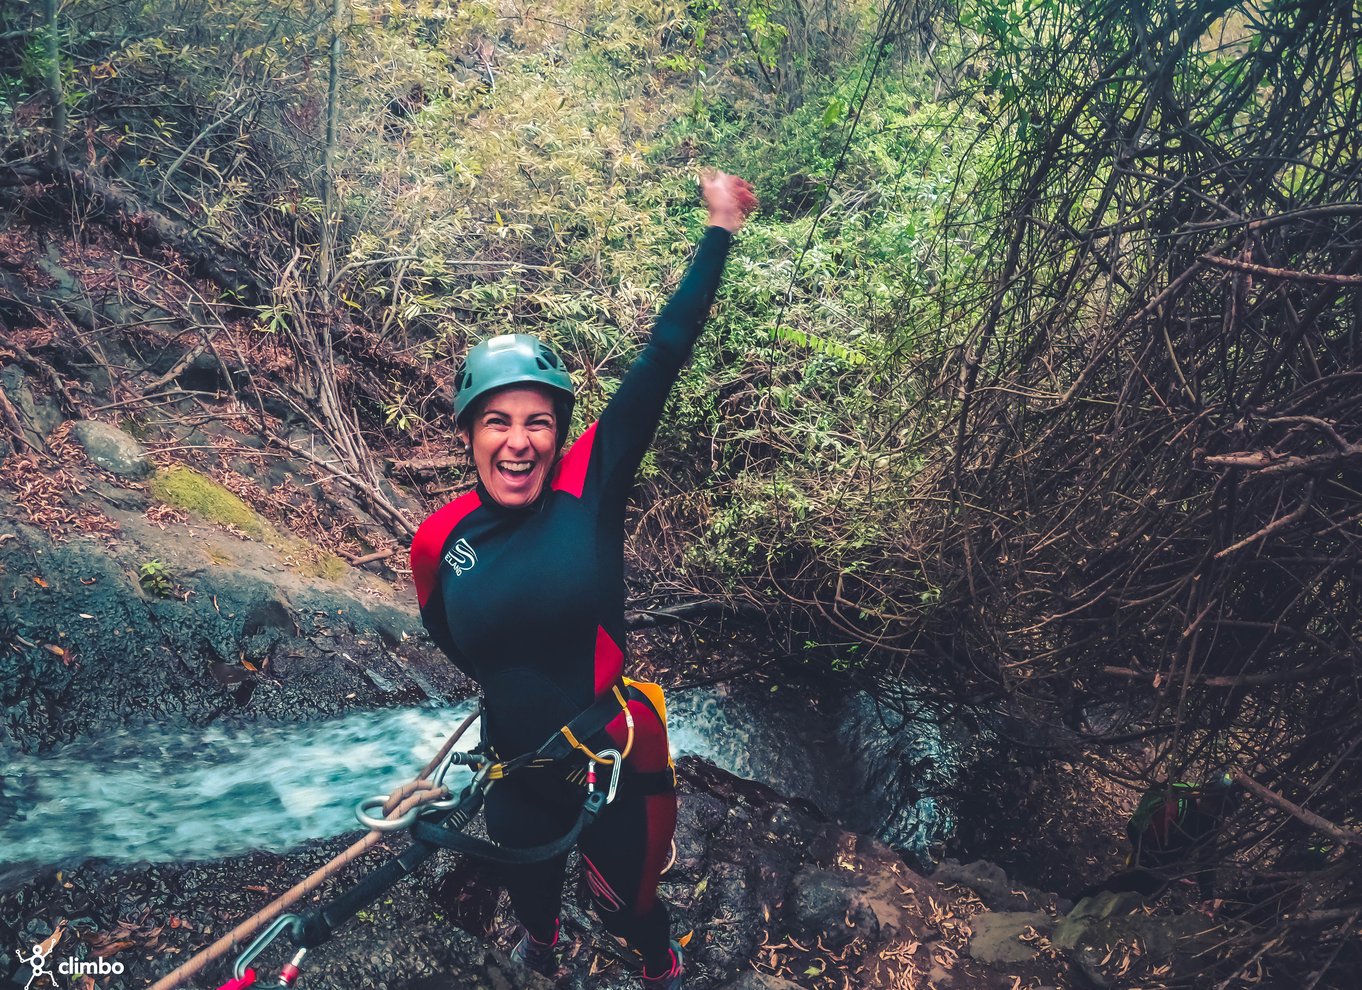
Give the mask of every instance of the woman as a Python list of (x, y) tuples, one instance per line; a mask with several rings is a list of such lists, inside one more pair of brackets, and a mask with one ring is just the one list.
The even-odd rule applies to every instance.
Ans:
[[(411, 558), (424, 623), (437, 644), (482, 687), (486, 737), (500, 760), (528, 753), (619, 686), (624, 658), (623, 526), (626, 498), (672, 386), (707, 317), (733, 235), (757, 204), (750, 185), (734, 176), (714, 172), (701, 180), (710, 223), (686, 276), (656, 321), (651, 340), (619, 386), (600, 418), (563, 454), (574, 399), (571, 379), (553, 350), (531, 336), (515, 334), (485, 340), (470, 351), (455, 382), (455, 418), (478, 471), (478, 487), (428, 517), (414, 538)], [(675, 828), (676, 806), (665, 727), (656, 707), (634, 696), (600, 732), (581, 742), (596, 754), (611, 749), (627, 753), (615, 798), (579, 840), (587, 882), (604, 925), (640, 953), (645, 986), (675, 990), (682, 985), (682, 947), (670, 937), (668, 910), (655, 894)], [(486, 825), (492, 840), (511, 848), (547, 843), (568, 831), (582, 806), (584, 757), (572, 765), (526, 766), (487, 790)], [(523, 930), (512, 956), (541, 972), (553, 968), (566, 855), (546, 862), (505, 868), (505, 884)]]

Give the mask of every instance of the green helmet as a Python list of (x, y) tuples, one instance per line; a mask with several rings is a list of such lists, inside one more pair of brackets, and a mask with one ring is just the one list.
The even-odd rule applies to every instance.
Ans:
[(456, 423), (466, 429), (466, 414), (471, 414), (476, 399), (503, 387), (520, 384), (535, 384), (547, 387), (551, 391), (560, 420), (559, 429), (560, 440), (566, 435), (575, 399), (572, 380), (559, 357), (550, 347), (530, 334), (505, 334), (486, 339), (471, 349), (455, 379), (454, 400)]

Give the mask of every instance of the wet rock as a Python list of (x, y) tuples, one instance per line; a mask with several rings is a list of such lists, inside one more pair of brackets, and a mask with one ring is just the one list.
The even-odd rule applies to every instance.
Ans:
[(296, 629), (292, 614), (284, 603), (276, 599), (271, 599), (254, 605), (247, 615), (243, 624), (243, 636), (254, 636), (271, 629), (292, 631)]
[[(398, 646), (407, 639), (423, 631), (419, 617), (390, 608), (379, 606), (372, 610), (372, 627), (384, 645), (391, 649)], [(415, 596), (413, 592), (411, 601), (415, 602)]]
[(408, 668), (406, 674), (421, 693), (424, 698), (439, 703), (447, 703), (449, 698), (416, 668)]
[(364, 674), (369, 681), (373, 684), (376, 689), (385, 694), (391, 694), (397, 692), (398, 686), (392, 681), (370, 668), (364, 668)]
[(132, 437), (115, 427), (97, 421), (85, 420), (75, 423), (71, 430), (71, 437), (83, 447), (88, 457), (101, 468), (119, 476), (137, 479), (148, 477), (153, 473), (155, 466), (145, 448)]
[(959, 884), (975, 891), (985, 906), (994, 911), (1021, 911), (1034, 910), (1052, 901), (1053, 896), (1024, 886), (1011, 883), (1003, 869), (995, 864), (980, 860), (966, 865), (947, 859), (930, 874), (934, 881), (944, 886)]
[[(0, 667), (0, 745), (22, 753), (43, 751), (85, 735), (135, 727), (144, 722), (207, 724), (222, 715), (280, 721), (333, 717), (352, 707), (388, 705), (421, 700), (414, 688), (385, 693), (363, 674), (366, 665), (388, 677), (388, 655), (371, 636), (361, 647), (350, 623), (370, 628), (374, 623), (366, 607), (342, 592), (303, 584), (289, 575), (214, 566), (195, 570), (167, 559), (167, 570), (187, 597), (156, 598), (143, 594), (135, 575), (149, 555), (138, 548), (114, 549), (81, 537), (58, 545), (30, 525), (14, 524), (15, 538), (0, 542), (0, 631), (18, 647)], [(424, 682), (428, 696), (462, 697), (455, 688), (439, 693), (436, 683), (456, 684), (453, 666), (432, 651), (403, 658), (403, 673)], [(336, 646), (324, 650), (307, 636), (329, 631)], [(286, 598), (276, 581), (293, 581)], [(298, 630), (288, 600), (299, 608)], [(357, 658), (352, 663), (339, 654), (344, 651)]]
[(1095, 946), (1085, 946), (1072, 953), (1070, 957), (1074, 967), (1083, 979), (1091, 986), (1102, 990), (1114, 986), (1116, 976), (1106, 973), (1102, 964), (1103, 953)]
[(1005, 965), (1027, 961), (1036, 957), (1036, 950), (1020, 938), (1030, 930), (1047, 935), (1054, 926), (1053, 920), (1042, 911), (1027, 912), (985, 912), (971, 919), (973, 934), (968, 947), (971, 957), (982, 962), (998, 965)]
[(1115, 985), (1118, 979), (1125, 981), (1137, 980), (1148, 975), (1153, 968), (1170, 965), (1178, 969), (1182, 960), (1190, 960), (1212, 946), (1218, 939), (1216, 927), (1198, 914), (1151, 916), (1140, 913), (1093, 919), (1077, 937), (1077, 942), (1070, 953), (1070, 960), (1079, 972), (1096, 987), (1103, 988)]
[(1116, 893), (1104, 891), (1081, 900), (1060, 922), (1054, 932), (1052, 940), (1056, 947), (1067, 951), (1075, 948), (1085, 932), (1097, 922), (1110, 917), (1128, 914), (1144, 903), (1138, 894), (1131, 892)]
[(719, 990), (798, 990), (798, 985), (772, 975), (750, 971), (741, 975), (737, 979), (723, 985)]
[(843, 949), (858, 935), (873, 939), (879, 936), (878, 921), (846, 874), (828, 870), (816, 869), (799, 874), (791, 888), (789, 915), (793, 934), (808, 940), (819, 938), (834, 951)]

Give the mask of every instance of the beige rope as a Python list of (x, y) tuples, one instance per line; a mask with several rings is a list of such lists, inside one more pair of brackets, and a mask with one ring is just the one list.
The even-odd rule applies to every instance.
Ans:
[[(387, 834), (376, 830), (370, 832), (332, 860), (265, 907), (153, 985), (149, 990), (173, 990), (210, 964), (231, 951), (293, 904), (320, 887), (323, 882), (377, 844)], [(414, 807), (447, 796), (446, 788), (433, 786), (426, 778), (445, 758), (479, 713), (475, 710), (458, 727), (418, 777), (394, 790), (383, 807), (386, 819), (398, 818)]]

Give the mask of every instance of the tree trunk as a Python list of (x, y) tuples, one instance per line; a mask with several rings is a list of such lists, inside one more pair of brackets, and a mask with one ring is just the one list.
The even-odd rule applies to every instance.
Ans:
[(60, 33), (58, 12), (60, 0), (45, 0), (46, 24), (47, 84), (52, 110), (52, 136), (49, 151), (49, 162), (54, 171), (60, 168), (64, 160), (64, 141), (67, 122), (61, 76), (61, 60)]
[(337, 137), (339, 76), (342, 51), (342, 16), (345, 0), (334, 0), (331, 23), (332, 37), (330, 48), (327, 115), (322, 178), (323, 220), (320, 245), (318, 274), (320, 287), (326, 302), (330, 301), (330, 284), (332, 276), (335, 234), (339, 224), (339, 218), (335, 216), (334, 160)]

